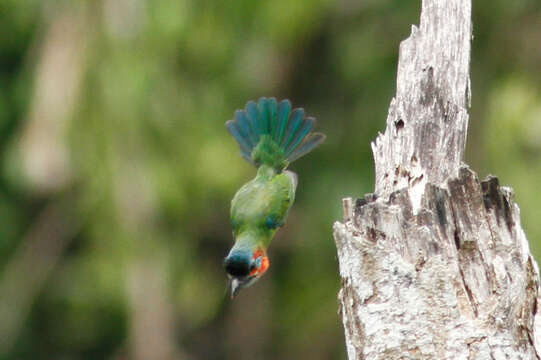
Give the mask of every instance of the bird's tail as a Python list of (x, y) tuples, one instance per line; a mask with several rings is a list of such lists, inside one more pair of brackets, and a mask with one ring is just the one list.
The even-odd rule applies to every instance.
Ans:
[(257, 167), (265, 163), (280, 172), (292, 162), (311, 151), (326, 139), (323, 133), (312, 132), (316, 122), (314, 118), (305, 116), (303, 108), (291, 109), (291, 101), (283, 100), (278, 104), (275, 98), (263, 98), (259, 99), (257, 105), (253, 100), (247, 103), (244, 110), (236, 110), (235, 119), (227, 121), (226, 125), (229, 131), (239, 144), (242, 156)]

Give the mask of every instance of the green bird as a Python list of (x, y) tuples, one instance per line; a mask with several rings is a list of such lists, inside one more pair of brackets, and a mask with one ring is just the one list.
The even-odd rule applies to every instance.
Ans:
[(260, 98), (257, 104), (253, 100), (247, 103), (244, 110), (236, 110), (234, 119), (226, 122), (227, 129), (239, 144), (242, 156), (258, 168), (256, 177), (241, 187), (231, 202), (231, 222), (235, 242), (224, 262), (225, 269), (230, 279), (231, 297), (235, 296), (240, 289), (250, 286), (261, 277), (270, 266), (267, 249), (278, 228), (283, 226), (294, 201), (298, 175), (286, 169), (289, 164), (312, 150), (325, 140), (325, 134), (312, 132), (316, 122), (314, 118), (305, 116), (304, 108), (292, 109), (290, 100), (283, 100), (278, 104), (275, 98)]

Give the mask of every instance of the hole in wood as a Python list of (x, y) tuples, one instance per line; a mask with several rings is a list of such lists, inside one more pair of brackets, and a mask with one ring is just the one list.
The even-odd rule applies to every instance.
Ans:
[(460, 242), (459, 235), (457, 230), (455, 230), (454, 233), (454, 237), (455, 245), (458, 251), (459, 249), (460, 251)]
[(401, 119), (400, 119), (394, 123), (397, 130), (398, 131), (399, 131), (404, 128), (404, 124), (405, 125), (403, 120)]

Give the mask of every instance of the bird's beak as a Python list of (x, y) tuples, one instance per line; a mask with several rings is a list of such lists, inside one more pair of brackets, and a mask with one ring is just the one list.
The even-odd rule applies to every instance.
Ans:
[(231, 281), (231, 299), (233, 299), (241, 288), (241, 282), (236, 278), (232, 278)]

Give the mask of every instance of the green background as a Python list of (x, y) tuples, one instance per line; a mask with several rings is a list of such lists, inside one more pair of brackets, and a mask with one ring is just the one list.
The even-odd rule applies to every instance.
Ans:
[[(372, 192), (374, 172), (370, 143), (384, 128), (388, 105), (394, 93), (398, 47), (419, 20), (420, 0), (242, 0), (232, 1), (179, 0), (0, 0), (0, 359), (343, 359), (346, 355), (336, 296), (340, 284), (331, 224), (341, 218), (341, 198)], [(472, 60), (472, 104), (466, 160), (482, 177), (492, 172), (515, 190), (525, 230), (538, 260), (541, 254), (539, 211), (541, 163), (541, 3), (537, 0), (478, 0), (474, 2), (474, 36)], [(248, 101), (262, 96), (288, 98), (318, 119), (318, 129), (328, 134), (325, 144), (290, 167), (299, 174), (298, 198), (287, 223), (278, 233), (270, 249), (271, 267), (266, 276), (232, 302), (227, 299), (222, 261), (232, 241), (228, 217), (230, 200), (237, 189), (256, 173), (243, 159), (223, 123)]]

